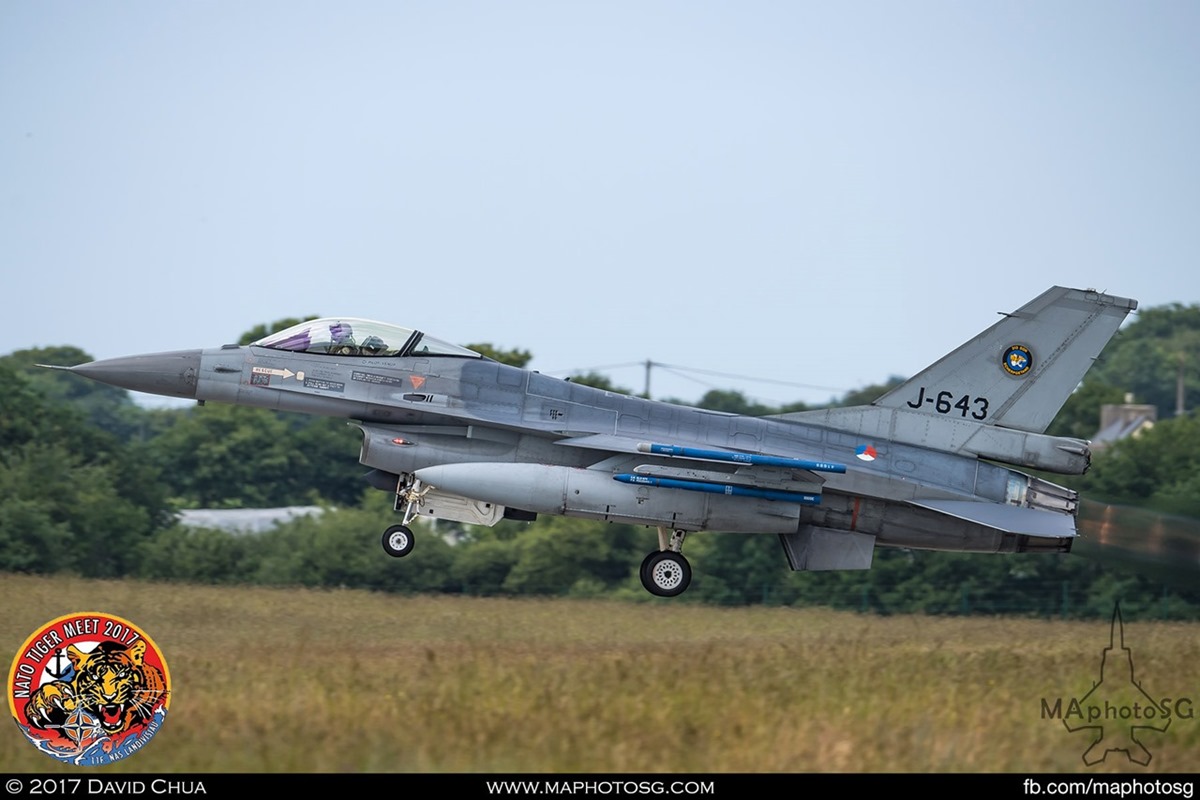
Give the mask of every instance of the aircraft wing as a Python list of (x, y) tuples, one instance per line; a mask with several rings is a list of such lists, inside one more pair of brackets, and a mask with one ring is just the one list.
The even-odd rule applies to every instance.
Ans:
[(1066, 513), (995, 503), (964, 500), (929, 499), (912, 501), (913, 505), (926, 508), (1005, 532), (1047, 538), (1071, 538), (1077, 535), (1074, 516)]

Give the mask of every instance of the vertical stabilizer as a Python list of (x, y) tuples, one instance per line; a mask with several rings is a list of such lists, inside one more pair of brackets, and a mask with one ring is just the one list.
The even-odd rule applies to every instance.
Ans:
[(909, 409), (913, 412), (964, 419), (1037, 433), (1043, 433), (1127, 315), (1137, 307), (1137, 301), (1087, 290), (1053, 287), (973, 338), (873, 403), (877, 406)]

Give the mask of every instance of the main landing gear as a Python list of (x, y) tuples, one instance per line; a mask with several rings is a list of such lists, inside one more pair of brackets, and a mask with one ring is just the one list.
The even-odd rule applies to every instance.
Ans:
[(430, 487), (423, 486), (419, 480), (405, 474), (398, 480), (395, 505), (397, 511), (404, 505), (404, 515), (402, 523), (390, 526), (383, 532), (382, 547), (388, 555), (398, 558), (406, 556), (411, 552), (415, 543), (414, 535), (409, 525), (416, 514), (423, 497)]
[[(682, 553), (682, 547), (687, 531), (659, 525), (658, 530), (659, 548), (645, 556), (640, 568), (640, 579), (643, 587), (653, 595), (661, 597), (674, 597), (684, 592), (690, 584), (692, 577), (692, 568)], [(415, 536), (409, 525), (416, 516), (424, 496), (432, 489), (410, 475), (402, 475), (397, 482), (395, 508), (398, 512), (403, 508), (404, 515), (401, 523), (389, 526), (382, 534), (382, 547), (389, 556), (400, 558), (409, 555), (413, 549)]]
[(658, 526), (659, 549), (647, 555), (640, 566), (640, 580), (645, 589), (656, 596), (665, 597), (673, 597), (680, 594), (688, 588), (692, 575), (691, 567), (681, 551), (686, 531)]

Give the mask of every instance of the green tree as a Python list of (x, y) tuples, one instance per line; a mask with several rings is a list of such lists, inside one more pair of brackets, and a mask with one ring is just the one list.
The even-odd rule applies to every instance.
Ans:
[(756, 535), (708, 533), (689, 537), (685, 550), (694, 568), (694, 586), (687, 591), (692, 599), (725, 605), (741, 605), (779, 601), (779, 595), (789, 569), (777, 536), (768, 534)]
[(695, 405), (700, 408), (716, 411), (753, 416), (764, 416), (776, 413), (777, 409), (747, 399), (742, 392), (733, 390), (722, 390), (712, 389), (705, 393)]
[(192, 529), (174, 525), (158, 532), (142, 546), (137, 572), (140, 577), (157, 580), (172, 580), (212, 584), (238, 584), (247, 582), (255, 576), (259, 563), (256, 544), (252, 536), (213, 529)]
[(1113, 502), (1148, 506), (1160, 511), (1200, 517), (1200, 494), (1194, 490), (1200, 485), (1196, 477), (1200, 472), (1200, 418), (1194, 414), (1160, 421), (1152, 428), (1136, 436), (1117, 442), (1094, 460), (1091, 470), (1082, 479), (1083, 492), (1089, 496)]
[(370, 488), (363, 478), (369, 470), (359, 462), (362, 435), (360, 430), (345, 419), (279, 412), (279, 417), (286, 427), (289, 445), (305, 457), (297, 463), (297, 468), (305, 471), (293, 475), (292, 487), (302, 491), (290, 493), (295, 497), (314, 496), (339, 506), (352, 506), (360, 503), (365, 492), (380, 493)]
[(6, 389), (0, 396), (0, 568), (47, 572), (66, 568), (90, 576), (115, 576), (127, 573), (135, 561), (137, 546), (166, 516), (164, 490), (139, 449), (124, 445), (118, 438), (89, 424), (81, 414), (64, 403), (50, 401), (8, 363), (0, 363), (0, 382)]
[(52, 404), (69, 405), (81, 413), (94, 425), (127, 440), (144, 432), (144, 410), (136, 405), (126, 390), (90, 380), (63, 370), (47, 369), (38, 365), (74, 366), (92, 361), (92, 357), (80, 348), (69, 346), (59, 346), (19, 350), (0, 358), (0, 362), (9, 366), (26, 380), (29, 387)]
[(1185, 391), (1185, 408), (1193, 408), (1200, 393), (1200, 305), (1186, 306), (1176, 303), (1143, 310), (1108, 343), (1097, 362), (1085, 377), (1085, 383), (1095, 382), (1115, 387), (1134, 394), (1138, 401), (1155, 405), (1161, 420), (1175, 414), (1177, 382), (1182, 373)]
[(869, 404), (906, 381), (902, 378), (894, 375), (882, 384), (873, 384), (847, 393), (840, 399), (833, 404), (842, 407), (849, 407)]
[(61, 442), (28, 442), (7, 453), (0, 469), (0, 561), (3, 568), (42, 572), (70, 569), (88, 577), (114, 577), (126, 574), (136, 565), (138, 546), (152, 531), (151, 511), (121, 495), (116, 468), (100, 459), (87, 460), (92, 455), (72, 452)]
[(515, 540), (487, 539), (469, 543), (457, 548), (450, 574), (453, 585), (466, 594), (482, 596), (492, 596), (504, 593), (506, 579), (521, 555)]
[(10, 363), (0, 358), (0, 384), (4, 389), (0, 394), (0, 459), (13, 448), (27, 442), (46, 439), (50, 437), (60, 438), (64, 432), (73, 429), (74, 421), (68, 412), (52, 408), (43, 394), (35, 390), (28, 379), (19, 373)]
[(1125, 393), (1121, 388), (1085, 378), (1085, 380), (1068, 399), (1047, 430), (1048, 434), (1054, 436), (1065, 436), (1089, 440), (1099, 431), (1101, 407), (1106, 404), (1119, 404), (1124, 402)]
[(411, 554), (401, 559), (388, 558), (380, 548), (380, 537), (386, 526), (398, 520), (381, 494), (359, 508), (331, 509), (316, 517), (300, 517), (252, 538), (252, 549), (248, 556), (253, 563), (255, 581), (269, 584), (335, 587), (353, 587), (404, 593), (455, 591), (450, 576), (455, 550), (430, 527), (419, 521), (413, 527), (418, 541)]
[(62, 555), (73, 553), (74, 535), (68, 523), (59, 512), (61, 505), (60, 498), (39, 495), (23, 496), (26, 488), (37, 481), (37, 475), (33, 474), (24, 455), (18, 456), (11, 453), (0, 462), (0, 570), (22, 572), (52, 572), (67, 566)]
[(210, 404), (181, 414), (173, 425), (156, 438), (152, 444), (153, 458), (180, 503), (195, 507), (267, 507), (316, 502), (320, 497), (320, 486), (313, 483), (314, 468), (307, 454), (297, 449), (290, 431), (279, 415), (266, 410), (220, 404)]
[(531, 525), (516, 541), (517, 557), (502, 586), (504, 591), (516, 594), (551, 594), (572, 593), (586, 595), (594, 594), (600, 587), (610, 589), (627, 580), (645, 555), (642, 548), (632, 546), (637, 537), (634, 526), (606, 525), (583, 519), (564, 517), (547, 517)]

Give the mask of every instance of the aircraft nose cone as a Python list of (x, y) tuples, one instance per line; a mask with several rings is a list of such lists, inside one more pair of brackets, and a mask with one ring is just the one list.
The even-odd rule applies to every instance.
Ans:
[(71, 371), (100, 382), (130, 390), (154, 394), (187, 398), (195, 398), (202, 351), (198, 349), (122, 357), (92, 362), (71, 367)]

